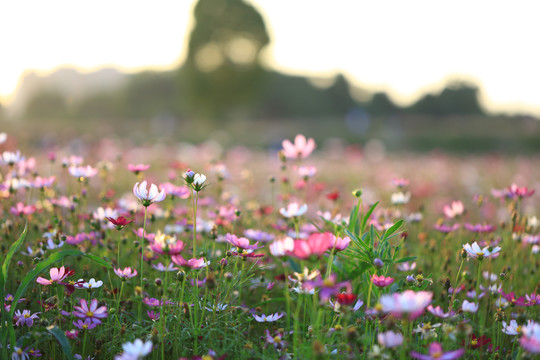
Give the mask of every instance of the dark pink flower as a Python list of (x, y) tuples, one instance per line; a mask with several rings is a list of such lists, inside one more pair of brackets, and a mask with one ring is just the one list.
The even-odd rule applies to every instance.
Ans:
[(439, 343), (435, 342), (429, 345), (429, 354), (424, 354), (418, 353), (413, 351), (410, 353), (411, 357), (422, 360), (452, 360), (457, 359), (462, 356), (466, 352), (463, 348), (453, 351), (447, 352), (443, 352), (442, 347)]
[(380, 276), (375, 275), (377, 274), (373, 274), (371, 277), (371, 279), (372, 283), (378, 287), (386, 287), (393, 283), (395, 280), (395, 279), (390, 277), (386, 277), (382, 275)]

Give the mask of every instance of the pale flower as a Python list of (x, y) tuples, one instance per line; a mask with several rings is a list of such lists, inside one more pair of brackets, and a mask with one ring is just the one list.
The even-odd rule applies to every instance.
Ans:
[(138, 182), (134, 185), (133, 191), (134, 195), (139, 199), (143, 206), (147, 207), (156, 202), (160, 202), (164, 200), (166, 195), (164, 188), (160, 192), (155, 184), (151, 184), (149, 192), (147, 189), (147, 182), (146, 180), (139, 184)]

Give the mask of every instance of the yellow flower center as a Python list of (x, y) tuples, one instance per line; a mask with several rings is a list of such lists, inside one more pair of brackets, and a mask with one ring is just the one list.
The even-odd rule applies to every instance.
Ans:
[(281, 338), (279, 336), (275, 336), (273, 339), (274, 342), (277, 343), (281, 343)]
[(31, 316), (28, 314), (24, 314), (24, 318), (28, 318)]
[(330, 279), (325, 279), (323, 283), (323, 286), (330, 287), (334, 285), (334, 282)]
[(521, 332), (522, 327), (520, 324), (516, 329), (517, 332)]
[(474, 338), (471, 342), (471, 345), (476, 346), (478, 343), (479, 342), (475, 339)]
[(441, 352), (436, 352), (430, 355), (432, 356), (430, 357), (435, 358), (439, 358), (444, 354)]
[(86, 314), (87, 317), (93, 317), (94, 313), (92, 311), (88, 311)]
[(383, 304), (377, 303), (374, 308), (378, 311), (382, 311), (383, 308), (382, 305)]

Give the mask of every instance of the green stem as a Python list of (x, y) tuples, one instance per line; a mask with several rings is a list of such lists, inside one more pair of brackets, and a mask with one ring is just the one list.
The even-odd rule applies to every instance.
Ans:
[(141, 239), (141, 247), (140, 268), (140, 288), (141, 292), (140, 296), (141, 296), (138, 309), (138, 319), (141, 324), (142, 322), (142, 310), (143, 292), (144, 294), (143, 287), (143, 271), (144, 257), (143, 259), (144, 253), (144, 244), (145, 234), (147, 215), (147, 207), (145, 207), (144, 218), (143, 227), (143, 231)]

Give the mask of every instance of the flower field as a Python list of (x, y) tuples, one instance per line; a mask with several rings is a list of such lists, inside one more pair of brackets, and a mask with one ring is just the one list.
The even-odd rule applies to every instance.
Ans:
[(105, 139), (91, 147), (59, 148), (51, 152), (17, 147), (17, 138), (0, 133), (0, 237), (1, 359), (493, 359), (535, 359), (540, 353), (540, 230), (538, 189), (540, 176), (537, 158), (507, 158), (499, 156), (451, 157), (440, 153), (386, 155), (381, 151), (365, 150), (336, 141), (319, 144), (301, 135), (283, 141), (279, 149), (267, 152), (238, 146), (225, 149), (215, 143), (139, 146)]

